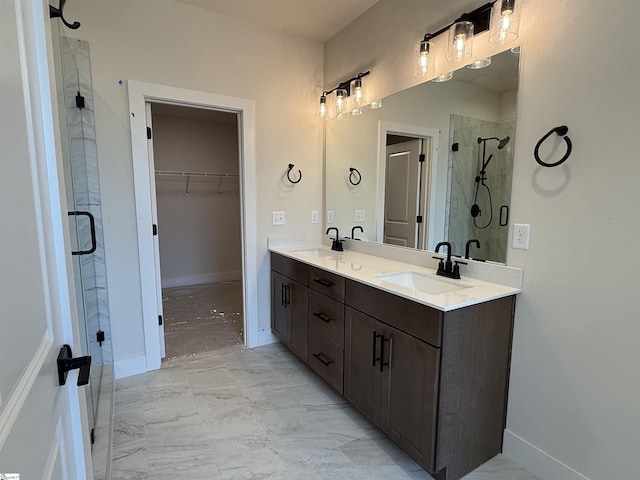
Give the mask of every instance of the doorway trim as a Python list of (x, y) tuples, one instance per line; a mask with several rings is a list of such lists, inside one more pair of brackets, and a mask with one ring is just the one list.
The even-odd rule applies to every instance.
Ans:
[(239, 152), (242, 252), (243, 294), (245, 345), (251, 348), (259, 344), (257, 289), (258, 268), (257, 257), (256, 159), (255, 152), (255, 108), (253, 100), (130, 80), (128, 86), (137, 228), (145, 348), (146, 372), (160, 368), (161, 360), (157, 302), (155, 260), (153, 247), (151, 194), (153, 173), (149, 167), (146, 129), (145, 102), (164, 103), (192, 107), (225, 111), (238, 114)]
[(429, 185), (429, 196), (423, 200), (425, 209), (428, 213), (427, 234), (427, 249), (433, 249), (435, 244), (432, 240), (431, 233), (435, 231), (437, 194), (436, 189), (436, 182), (437, 178), (436, 171), (438, 155), (438, 149), (440, 130), (432, 128), (408, 124), (404, 124), (379, 120), (378, 125), (378, 183), (376, 197), (376, 237), (379, 242), (383, 242), (384, 234), (384, 206), (385, 198), (387, 134), (401, 135), (421, 139), (430, 139), (431, 151), (429, 152), (430, 158), (426, 181)]

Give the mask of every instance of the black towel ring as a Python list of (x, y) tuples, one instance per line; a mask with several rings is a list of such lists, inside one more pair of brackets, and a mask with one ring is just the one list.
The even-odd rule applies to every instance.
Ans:
[(298, 170), (299, 176), (300, 177), (296, 180), (293, 180), (290, 175), (290, 173), (294, 166), (294, 164), (289, 164), (288, 166), (287, 177), (290, 182), (294, 184), (298, 183), (300, 182), (302, 178), (302, 174), (300, 170)]
[[(349, 177), (349, 181), (353, 186), (359, 185), (362, 179), (362, 177), (360, 173), (356, 168), (350, 166), (349, 170), (350, 172)], [(354, 182), (355, 181), (351, 178), (354, 177), (358, 180)]]
[(66, 0), (60, 0), (58, 9), (49, 4), (49, 10), (50, 18), (60, 18), (64, 25), (71, 29), (78, 29), (81, 25), (77, 20), (72, 24), (67, 21), (64, 17), (64, 13), (63, 12)]
[[(544, 167), (553, 167), (558, 166), (565, 162), (569, 157), (572, 151), (572, 143), (570, 139), (567, 135), (568, 131), (568, 126), (558, 126), (551, 130), (538, 141), (535, 147), (534, 152), (534, 156), (537, 163)], [(567, 150), (565, 154), (559, 161), (552, 163), (547, 163), (541, 160), (539, 154), (539, 149), (542, 143), (554, 132), (560, 136), (564, 138), (567, 146)]]

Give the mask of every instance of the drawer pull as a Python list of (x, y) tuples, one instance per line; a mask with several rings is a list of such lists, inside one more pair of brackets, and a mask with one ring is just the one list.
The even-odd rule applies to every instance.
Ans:
[(327, 367), (333, 362), (326, 357), (324, 353), (313, 353), (312, 355), (316, 358), (324, 365)]
[(334, 285), (334, 282), (333, 282), (319, 278), (320, 279), (313, 279), (313, 281), (325, 287), (329, 288)]
[(321, 320), (326, 323), (330, 323), (332, 320), (332, 318), (327, 316), (324, 312), (313, 312), (313, 315)]

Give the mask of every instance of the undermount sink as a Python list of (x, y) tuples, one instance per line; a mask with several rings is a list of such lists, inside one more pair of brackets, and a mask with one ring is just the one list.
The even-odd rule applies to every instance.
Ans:
[(318, 248), (313, 248), (309, 249), (293, 250), (292, 252), (302, 255), (314, 257), (327, 257), (334, 256), (339, 253)]
[(418, 291), (424, 293), (434, 295), (458, 291), (459, 290), (472, 287), (472, 285), (461, 282), (458, 280), (445, 280), (431, 274), (423, 274), (411, 271), (404, 271), (392, 273), (377, 275), (376, 278), (389, 283)]

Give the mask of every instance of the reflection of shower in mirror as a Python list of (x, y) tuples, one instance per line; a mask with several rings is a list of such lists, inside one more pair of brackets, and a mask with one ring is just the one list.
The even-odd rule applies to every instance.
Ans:
[[(479, 229), (487, 228), (491, 223), (493, 219), (493, 208), (491, 195), (491, 191), (486, 182), (488, 179), (486, 173), (486, 168), (493, 157), (492, 153), (487, 159), (486, 154), (486, 142), (490, 140), (496, 140), (499, 142), (497, 148), (501, 151), (509, 142), (511, 137), (507, 136), (501, 139), (497, 137), (488, 137), (486, 138), (478, 137), (477, 143), (483, 145), (482, 152), (482, 157), (481, 168), (478, 174), (475, 178), (476, 185), (475, 190), (474, 202), (471, 208), (471, 215), (473, 218), (474, 226)], [(478, 194), (480, 185), (482, 185), (486, 190), (488, 200), (489, 216), (489, 220), (482, 226), (478, 225), (477, 217), (482, 216), (482, 211), (478, 204)]]

